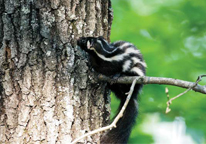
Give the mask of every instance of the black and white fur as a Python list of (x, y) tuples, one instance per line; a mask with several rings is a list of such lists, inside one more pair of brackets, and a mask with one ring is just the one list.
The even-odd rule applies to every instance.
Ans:
[[(118, 41), (110, 44), (102, 37), (81, 37), (76, 43), (84, 50), (89, 53), (90, 60), (92, 68), (96, 71), (107, 76), (144, 76), (145, 74), (146, 63), (144, 61), (142, 55), (138, 49), (131, 43), (123, 41)], [(124, 113), (122, 118), (117, 122), (117, 127), (111, 130), (105, 135), (102, 137), (101, 144), (105, 144), (108, 143), (113, 144), (122, 143), (126, 144), (129, 138), (130, 133), (133, 126), (138, 113), (138, 109), (137, 96), (140, 91), (142, 87), (142, 84), (136, 84), (135, 88), (130, 101)], [(119, 110), (123, 105), (126, 99), (126, 93), (129, 92), (131, 84), (108, 84), (109, 88), (113, 91), (117, 98), (121, 99)]]

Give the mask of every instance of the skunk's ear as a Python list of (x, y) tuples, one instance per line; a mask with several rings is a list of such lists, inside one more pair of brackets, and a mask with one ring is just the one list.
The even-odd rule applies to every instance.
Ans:
[(90, 49), (91, 48), (91, 44), (89, 40), (87, 42), (87, 48)]
[(94, 45), (94, 40), (92, 38), (88, 38), (90, 39), (87, 39), (87, 44), (86, 42), (87, 49), (91, 49)]

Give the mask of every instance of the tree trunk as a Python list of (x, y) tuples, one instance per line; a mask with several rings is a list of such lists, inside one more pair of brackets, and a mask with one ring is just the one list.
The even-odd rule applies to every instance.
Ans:
[[(0, 143), (59, 143), (68, 144), (76, 138), (87, 132), (105, 125), (109, 120), (109, 112), (110, 112), (108, 95), (109, 93), (105, 83), (92, 84), (89, 75), (88, 61), (85, 57), (85, 53), (76, 46), (76, 40), (82, 36), (103, 36), (109, 40), (110, 30), (112, 18), (110, 1), (106, 0), (53, 0), (49, 1), (45, 0), (0, 0)], [(100, 133), (80, 141), (85, 142), (99, 143), (100, 137)]]

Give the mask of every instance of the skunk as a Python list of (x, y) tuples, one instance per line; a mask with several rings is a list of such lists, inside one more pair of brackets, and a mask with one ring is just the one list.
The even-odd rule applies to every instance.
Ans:
[[(109, 43), (102, 37), (82, 37), (78, 39), (77, 44), (79, 46), (89, 54), (90, 62), (92, 67), (95, 71), (104, 75), (113, 77), (118, 76), (144, 76), (146, 72), (146, 64), (140, 51), (131, 43), (124, 41), (117, 41), (113, 43)], [(125, 144), (127, 143), (133, 126), (138, 113), (138, 107), (137, 98), (138, 94), (142, 88), (143, 84), (136, 84), (134, 91), (132, 95), (129, 103), (124, 113), (122, 118), (117, 122), (117, 127), (107, 132), (101, 139), (101, 144), (114, 144), (121, 143)], [(116, 83), (112, 84), (108, 83), (108, 86), (111, 91), (113, 91), (117, 98), (119, 98), (121, 102), (120, 101), (119, 111), (126, 100), (127, 94), (125, 93), (129, 92), (131, 84), (118, 84)]]

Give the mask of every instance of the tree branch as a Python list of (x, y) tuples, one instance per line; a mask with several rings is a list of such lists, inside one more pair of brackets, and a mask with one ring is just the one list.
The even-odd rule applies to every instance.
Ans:
[(170, 111), (169, 106), (171, 103), (171, 101), (175, 99), (184, 94), (190, 90), (193, 90), (201, 93), (206, 94), (206, 85), (204, 86), (199, 85), (198, 82), (202, 80), (202, 77), (206, 77), (206, 75), (200, 75), (196, 81), (197, 82), (190, 82), (177, 79), (170, 78), (156, 77), (141, 76), (141, 77), (136, 76), (130, 77), (132, 76), (126, 77), (120, 77), (116, 79), (111, 79), (111, 77), (103, 76), (105, 75), (99, 74), (96, 78), (94, 75), (97, 75), (94, 73), (93, 72), (93, 80), (98, 81), (104, 81), (114, 83), (132, 84), (126, 100), (123, 106), (118, 114), (115, 118), (113, 122), (109, 125), (95, 130), (85, 134), (82, 136), (74, 140), (72, 143), (73, 144), (77, 143), (77, 142), (86, 137), (94, 134), (100, 132), (110, 129), (115, 128), (118, 121), (123, 115), (124, 112), (128, 104), (132, 94), (134, 90), (134, 87), (136, 83), (141, 84), (163, 84), (176, 86), (184, 88), (188, 88), (187, 89), (186, 91), (171, 99), (169, 99), (168, 89), (166, 89), (166, 93), (168, 98), (167, 107), (166, 113)]
[[(170, 78), (158, 77), (140, 76), (142, 77), (137, 77), (139, 78), (136, 83), (141, 84), (154, 84), (167, 85), (171, 85), (180, 87), (188, 89), (190, 88), (195, 91), (198, 92), (203, 93), (201, 94), (206, 94), (206, 85), (202, 86), (203, 85), (196, 84), (196, 86), (194, 86), (195, 84), (195, 82), (191, 82), (177, 79)], [(99, 81), (104, 81), (116, 83), (131, 84), (134, 79), (138, 76), (120, 77), (114, 81), (110, 79), (112, 78), (110, 77), (108, 77), (101, 74), (100, 73), (97, 77)], [(202, 75), (199, 77), (206, 77), (206, 75)]]

